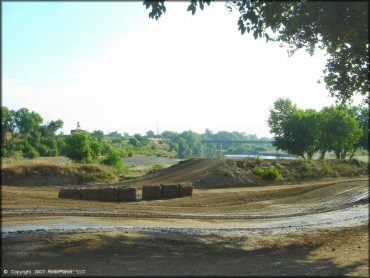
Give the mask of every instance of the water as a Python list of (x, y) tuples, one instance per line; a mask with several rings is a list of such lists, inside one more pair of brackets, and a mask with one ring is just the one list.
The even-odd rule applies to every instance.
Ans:
[(294, 159), (296, 158), (291, 156), (285, 155), (264, 155), (246, 154), (238, 154), (234, 155), (224, 155), (224, 157), (230, 159), (247, 158), (256, 158), (258, 157), (262, 159)]
[(170, 158), (166, 157), (149, 156), (143, 155), (138, 155), (136, 156), (124, 158), (122, 159), (125, 164), (132, 165), (141, 165), (160, 164), (177, 164), (181, 159)]

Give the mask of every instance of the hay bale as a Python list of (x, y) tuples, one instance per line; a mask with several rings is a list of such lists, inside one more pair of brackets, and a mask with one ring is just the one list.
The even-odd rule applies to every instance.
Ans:
[(81, 199), (81, 193), (79, 189), (71, 189), (65, 188), (60, 190), (58, 194), (58, 198), (76, 199)]
[(161, 195), (161, 186), (159, 185), (144, 185), (142, 188), (142, 198), (145, 200), (156, 199), (160, 199)]
[(100, 188), (98, 192), (98, 200), (100, 201), (113, 202), (117, 202), (118, 200), (118, 189), (113, 187), (109, 187), (105, 188)]
[(118, 188), (118, 201), (135, 201), (137, 200), (136, 193), (136, 188), (132, 187), (133, 188)]
[(161, 197), (164, 198), (177, 198), (178, 196), (178, 185), (176, 184), (161, 184)]
[(93, 188), (84, 188), (82, 189), (81, 190), (81, 198), (84, 200), (99, 200), (99, 189)]
[(178, 184), (178, 196), (181, 197), (188, 196), (192, 196), (193, 188), (194, 188), (192, 184), (190, 183), (182, 183)]

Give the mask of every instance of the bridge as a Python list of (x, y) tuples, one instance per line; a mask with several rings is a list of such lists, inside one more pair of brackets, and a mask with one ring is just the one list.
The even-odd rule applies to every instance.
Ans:
[(271, 144), (275, 141), (271, 140), (265, 140), (267, 141), (259, 140), (201, 140), (201, 143), (214, 143), (218, 144), (231, 143), (236, 143), (240, 144), (243, 143), (260, 144)]
[(201, 157), (203, 157), (203, 144), (218, 144), (219, 146), (219, 151), (222, 152), (222, 144), (264, 144), (272, 144), (275, 142), (272, 140), (208, 140), (204, 139), (206, 140), (201, 140)]

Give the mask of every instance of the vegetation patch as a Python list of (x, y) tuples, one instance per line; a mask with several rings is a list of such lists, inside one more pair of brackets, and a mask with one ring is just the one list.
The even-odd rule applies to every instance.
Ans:
[(4, 164), (1, 169), (2, 185), (28, 185), (32, 186), (57, 185), (79, 184), (95, 182), (105, 182), (115, 180), (117, 177), (112, 168), (105, 166), (90, 164), (66, 163), (61, 163), (49, 161), (22, 160), (16, 162)]
[[(289, 159), (267, 160), (267, 159), (257, 163), (256, 159), (251, 158), (243, 160), (225, 160), (224, 164), (212, 170), (207, 169), (201, 176), (195, 177), (191, 180), (196, 188), (223, 188), (264, 185), (269, 184), (287, 184), (316, 179), (331, 177), (350, 177), (368, 174), (368, 167), (367, 163), (356, 160), (342, 159), (309, 160), (299, 159), (293, 160)], [(175, 172), (178, 166), (174, 166), (172, 172)], [(200, 160), (199, 165), (202, 165)]]
[(233, 177), (234, 175), (233, 171), (230, 167), (224, 166), (220, 168), (219, 167), (219, 172), (225, 177)]
[(105, 172), (101, 171), (103, 172), (92, 173), (86, 174), (82, 176), (81, 181), (83, 183), (98, 182), (102, 182), (114, 180), (117, 177), (111, 172)]
[(265, 168), (265, 169), (259, 166), (257, 166), (255, 170), (255, 173), (257, 176), (262, 178), (268, 180), (278, 181), (282, 179), (282, 175), (278, 168), (274, 167), (275, 166), (270, 166), (267, 168)]

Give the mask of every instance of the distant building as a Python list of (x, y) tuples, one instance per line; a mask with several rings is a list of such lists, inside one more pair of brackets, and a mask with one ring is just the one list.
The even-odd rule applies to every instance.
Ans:
[(72, 134), (79, 131), (84, 131), (86, 130), (82, 130), (79, 122), (77, 122), (77, 126), (75, 130), (71, 130), (71, 134)]

